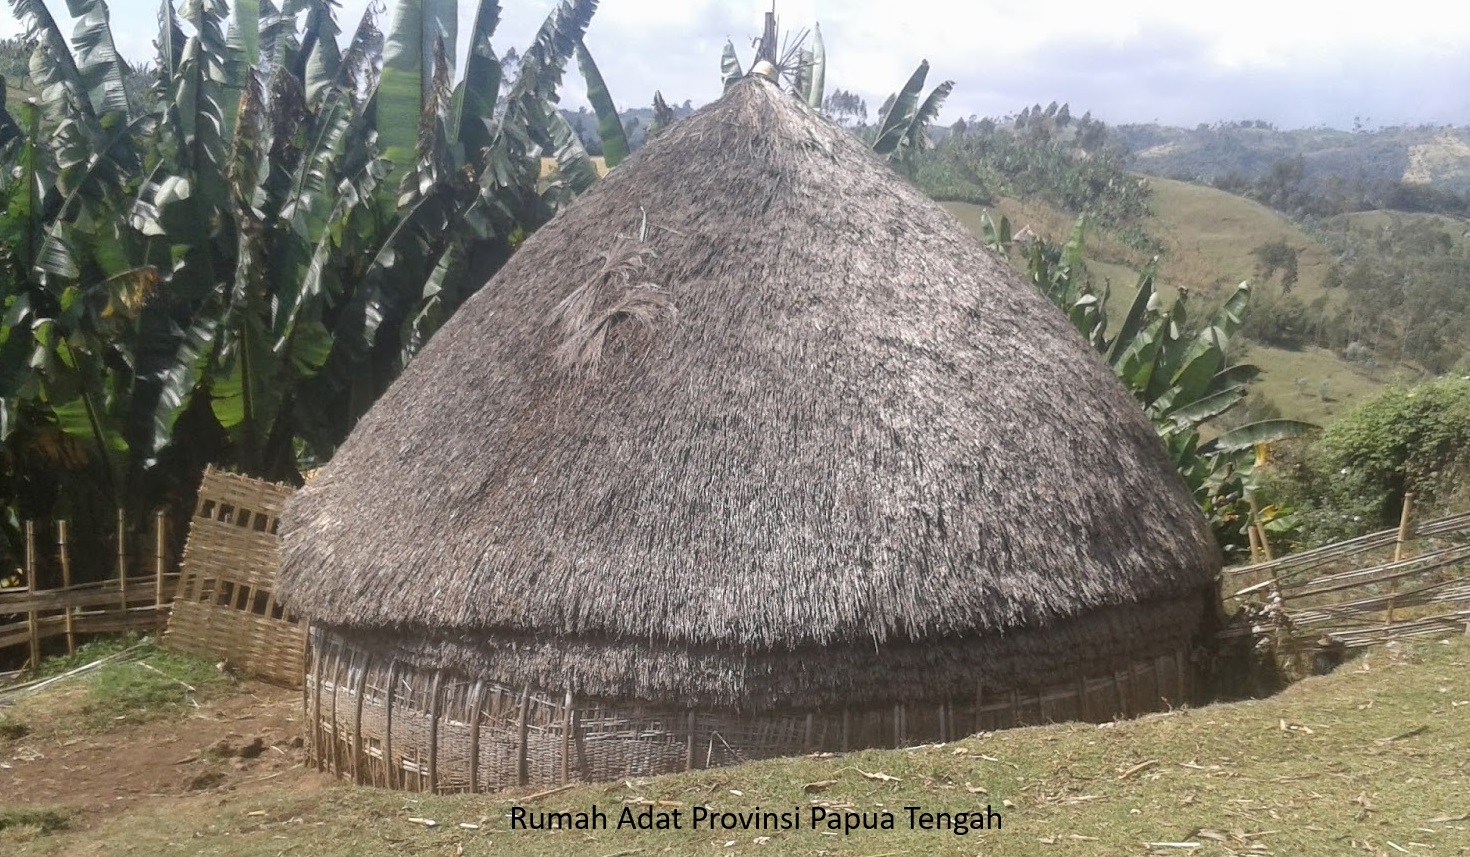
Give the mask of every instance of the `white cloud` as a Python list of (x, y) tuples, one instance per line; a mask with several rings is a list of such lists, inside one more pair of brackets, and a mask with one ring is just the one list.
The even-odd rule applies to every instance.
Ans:
[[(1470, 7), (1439, 5), (1432, 14), (1353, 3), (1326, 6), (1314, 0), (1236, 0), (1228, 5), (1183, 3), (1172, 0), (945, 2), (930, 0), (779, 0), (783, 27), (796, 30), (820, 20), (829, 57), (828, 84), (859, 91), (873, 108), (904, 81), (921, 58), (932, 62), (931, 85), (947, 78), (957, 82), (948, 115), (1003, 113), (1055, 98), (1114, 122), (1160, 120), (1181, 124), (1251, 116), (1290, 126), (1324, 122), (1346, 126), (1355, 115), (1371, 116), (1376, 122), (1470, 122), (1466, 55), (1470, 55)], [(620, 104), (647, 104), (656, 88), (672, 101), (706, 102), (719, 94), (718, 54), (729, 37), (746, 59), (770, 0), (603, 0), (587, 40)], [(111, 0), (121, 50), (138, 60), (149, 56), (156, 27), (156, 0)], [(494, 42), (497, 50), (525, 46), (554, 4), (551, 0), (504, 0), (503, 20)], [(345, 38), (351, 32), (367, 0), (345, 0), (340, 17)], [(8, 5), (0, 10), (0, 37), (19, 31)], [(461, 2), (461, 41), (466, 40), (476, 6)], [(582, 104), (580, 80), (569, 74), (565, 101)], [(66, 10), (58, 0), (47, 0), (58, 16)]]

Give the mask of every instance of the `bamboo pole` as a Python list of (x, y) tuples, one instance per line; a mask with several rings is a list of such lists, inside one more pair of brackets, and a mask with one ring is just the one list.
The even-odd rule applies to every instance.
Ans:
[(517, 777), (517, 785), (524, 786), (528, 784), (529, 772), (528, 759), (529, 755), (528, 740), (529, 731), (528, 726), (528, 719), (530, 700), (530, 686), (526, 685), (521, 698), (517, 724), (518, 744)]
[[(59, 557), (61, 568), (63, 593), (69, 591), (72, 584), (71, 568), (68, 541), (67, 520), (57, 520)], [(68, 654), (74, 654), (76, 646), (73, 611), (72, 607), (66, 607), (64, 614), (65, 632)]]
[(442, 669), (434, 672), (430, 688), (429, 725), (429, 741), (427, 771), (428, 787), (427, 791), (436, 795), (439, 790), (438, 765), (441, 711), (441, 690), (443, 673)]
[(120, 604), (125, 617), (128, 609), (127, 592), (126, 541), (126, 524), (125, 511), (119, 506), (116, 519), (117, 529), (117, 571), (119, 584)]
[(1267, 562), (1274, 561), (1274, 555), (1263, 527), (1260, 522), (1258, 504), (1253, 495), (1249, 500), (1250, 519), (1249, 526), (1254, 529), (1261, 550)]
[(561, 775), (563, 785), (572, 782), (573, 722), (574, 696), (570, 684), (566, 691), (563, 712)]
[[(1406, 492), (1404, 496), (1399, 527), (1396, 535), (1393, 559), (1395, 563), (1401, 561), (1406, 543), (1412, 536), (1412, 513), (1415, 496), (1414, 492)], [(1395, 604), (1395, 597), (1398, 591), (1398, 578), (1390, 582), (1390, 595), (1385, 616), (1385, 625), (1392, 625), (1394, 620)]]
[[(27, 592), (33, 603), (36, 592), (36, 575), (37, 569), (33, 521), (27, 520), (24, 527), (25, 543), (25, 569)], [(30, 669), (34, 674), (39, 668), (41, 654), (38, 611), (33, 606), (27, 613), (30, 653)]]
[(470, 732), (470, 758), (469, 787), (471, 793), (478, 793), (480, 789), (479, 777), (480, 761), (480, 732), (484, 702), (487, 690), (482, 680), (477, 679), (471, 694), (473, 701), (473, 706), (471, 710), (469, 726)]
[(156, 631), (162, 631), (165, 605), (164, 596), (165, 585), (166, 519), (165, 512), (161, 509), (155, 513), (155, 627)]

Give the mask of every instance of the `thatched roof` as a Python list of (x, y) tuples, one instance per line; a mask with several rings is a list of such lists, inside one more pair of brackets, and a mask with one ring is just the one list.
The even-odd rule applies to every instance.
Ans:
[[(1127, 644), (1121, 605), (1176, 602), (1212, 581), (1221, 562), (1207, 527), (1140, 409), (1060, 313), (943, 211), (848, 134), (763, 80), (746, 79), (715, 104), (670, 128), (527, 242), (489, 285), (469, 300), (366, 417), (330, 464), (288, 504), (280, 592), (292, 607), (332, 626), (432, 637), (420, 654), (496, 639), (513, 649), (633, 647), (653, 658), (717, 650), (746, 665), (772, 652), (852, 645), (865, 650), (1050, 628), (1071, 617), (1106, 616)], [(654, 693), (653, 684), (632, 677), (627, 693)]]

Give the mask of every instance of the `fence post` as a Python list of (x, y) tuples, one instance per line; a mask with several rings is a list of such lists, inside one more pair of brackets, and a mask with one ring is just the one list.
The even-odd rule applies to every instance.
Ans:
[[(1415, 496), (1414, 492), (1405, 492), (1401, 514), (1401, 519), (1396, 537), (1393, 558), (1395, 564), (1402, 560), (1406, 543), (1412, 538), (1412, 515)], [(1396, 576), (1390, 583), (1390, 591), (1385, 620), (1385, 625), (1392, 625), (1394, 620), (1395, 599), (1398, 588), (1398, 580)]]
[(166, 513), (161, 509), (155, 513), (155, 633), (161, 633), (164, 625), (164, 609), (165, 605), (164, 592), (166, 537)]
[(126, 545), (126, 521), (124, 508), (118, 507), (117, 512), (117, 571), (119, 584), (120, 604), (123, 614), (125, 623), (128, 609), (127, 588)]
[(25, 548), (25, 568), (27, 591), (31, 604), (27, 613), (30, 653), (30, 668), (33, 675), (39, 668), (41, 651), (38, 612), (35, 606), (36, 587), (36, 556), (34, 536), (34, 521), (28, 520), (24, 524)]
[[(67, 520), (57, 520), (59, 560), (61, 566), (63, 598), (69, 592), (72, 584), (70, 559), (67, 532)], [(65, 631), (68, 655), (75, 653), (74, 609), (69, 604), (65, 607), (64, 618)]]

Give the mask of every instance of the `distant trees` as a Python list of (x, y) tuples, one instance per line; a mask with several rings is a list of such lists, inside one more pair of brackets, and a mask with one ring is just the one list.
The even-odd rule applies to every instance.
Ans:
[(823, 102), (822, 111), (826, 116), (841, 125), (865, 125), (868, 117), (868, 109), (864, 99), (852, 92), (839, 88), (827, 95)]
[(1280, 286), (1283, 295), (1288, 295), (1296, 284), (1299, 276), (1298, 263), (1298, 249), (1291, 247), (1283, 238), (1278, 240), (1262, 243), (1250, 252), (1257, 258), (1257, 277), (1263, 283), (1269, 282), (1279, 270), (1282, 274)]

